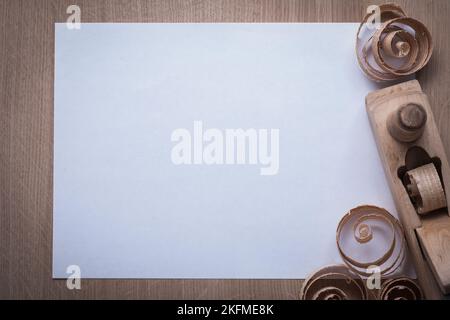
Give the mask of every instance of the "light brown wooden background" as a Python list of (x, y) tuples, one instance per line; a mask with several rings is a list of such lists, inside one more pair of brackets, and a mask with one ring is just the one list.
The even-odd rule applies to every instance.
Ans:
[[(78, 0), (61, 1), (29, 0), (0, 0), (0, 226), (0, 299), (13, 298), (122, 298), (183, 299), (295, 299), (301, 286), (301, 280), (84, 280), (80, 291), (68, 291), (63, 280), (52, 280), (52, 183), (53, 139), (53, 88), (54, 22), (63, 22), (67, 20), (66, 7), (71, 4), (80, 5), (82, 22), (359, 22), (368, 4), (379, 4), (385, 1), (371, 0), (234, 1), (177, 0), (172, 1)], [(429, 96), (442, 138), (448, 155), (450, 151), (450, 93), (450, 43), (449, 39), (450, 21), (450, 0), (398, 0), (399, 4), (412, 16), (422, 21), (429, 27), (435, 42), (435, 53), (430, 63), (418, 78)]]

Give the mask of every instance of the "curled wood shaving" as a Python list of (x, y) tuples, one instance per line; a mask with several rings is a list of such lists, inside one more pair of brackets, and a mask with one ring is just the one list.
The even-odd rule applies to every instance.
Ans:
[(317, 271), (306, 279), (303, 284), (300, 294), (300, 299), (305, 300), (365, 300), (368, 296), (367, 290), (361, 278), (356, 274), (352, 272), (344, 265), (334, 265), (325, 267)]
[(443, 208), (447, 206), (445, 193), (436, 168), (433, 163), (431, 163), (406, 172), (410, 182), (407, 186), (408, 192), (412, 199), (418, 213), (421, 214), (425, 214), (435, 210)]
[(414, 280), (407, 278), (400, 278), (388, 280), (384, 283), (380, 292), (379, 300), (422, 300), (423, 296), (422, 291), (418, 284)]
[(364, 223), (359, 223), (361, 224), (355, 224), (354, 227), (354, 231), (355, 239), (360, 243), (366, 243), (373, 239), (373, 234), (370, 225), (368, 225)]
[[(406, 243), (402, 227), (397, 219), (384, 209), (375, 206), (365, 205), (350, 210), (341, 220), (338, 224), (336, 238), (338, 250), (346, 265), (335, 265), (322, 268), (311, 275), (304, 282), (300, 294), (300, 299), (305, 300), (364, 300), (377, 298), (384, 300), (413, 300), (422, 299), (422, 292), (417, 283), (408, 278), (402, 277), (385, 281), (381, 289), (372, 293), (368, 290), (365, 282), (361, 276), (367, 277), (373, 274), (367, 272), (369, 267), (378, 266), (382, 277), (393, 273), (400, 267), (404, 260)], [(387, 226), (392, 239), (388, 249), (379, 258), (369, 262), (360, 262), (346, 254), (341, 245), (342, 235), (343, 230), (353, 231), (353, 237), (361, 251), (367, 250), (362, 245), (377, 240), (374, 234), (374, 230), (380, 231), (383, 226)], [(352, 228), (347, 228), (350, 223)], [(383, 236), (387, 235), (382, 231)]]
[[(385, 276), (394, 273), (400, 267), (404, 260), (405, 256), (405, 240), (402, 226), (397, 219), (384, 209), (378, 207), (365, 205), (355, 208), (349, 211), (341, 220), (338, 225), (336, 235), (336, 240), (339, 253), (346, 264), (352, 271), (362, 276), (368, 277), (372, 274), (366, 270), (372, 266), (376, 266), (380, 268), (381, 275)], [(388, 249), (379, 257), (371, 261), (362, 262), (357, 260), (351, 256), (343, 249), (342, 240), (342, 232), (349, 223), (353, 223), (354, 238), (359, 245), (361, 252), (368, 248), (363, 246), (372, 241), (377, 241), (373, 234), (371, 223), (379, 222), (387, 226), (392, 238)]]
[(432, 54), (433, 48), (431, 35), (426, 27), (420, 22), (412, 18), (408, 17), (401, 7), (393, 4), (379, 5), (380, 23), (377, 27), (370, 22), (375, 21), (376, 12), (368, 14), (364, 17), (357, 33), (356, 50), (358, 61), (361, 68), (369, 78), (378, 82), (395, 80), (413, 74), (423, 68), (428, 62)]

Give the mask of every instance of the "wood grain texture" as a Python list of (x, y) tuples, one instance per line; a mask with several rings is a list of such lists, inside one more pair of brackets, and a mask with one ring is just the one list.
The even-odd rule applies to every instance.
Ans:
[[(360, 22), (367, 5), (386, 2), (374, 0), (301, 0), (297, 1), (253, 0), (244, 1), (236, 0), (219, 1), (183, 0), (154, 1), (122, 0), (40, 0), (1, 0), (0, 5), (0, 284), (0, 299), (15, 298), (81, 298), (222, 299), (293, 299), (298, 297), (301, 280), (86, 280), (82, 282), (82, 291), (67, 291), (64, 281), (51, 279), (52, 255), (52, 174), (53, 152), (53, 90), (54, 22), (63, 22), (67, 19), (66, 8), (71, 4), (80, 5), (82, 22)], [(397, 0), (411, 16), (425, 22), (434, 37), (435, 51), (430, 63), (418, 77), (430, 99), (447, 155), (450, 151), (450, 99), (448, 91), (450, 84), (450, 51), (448, 37), (450, 9), (450, 0)]]

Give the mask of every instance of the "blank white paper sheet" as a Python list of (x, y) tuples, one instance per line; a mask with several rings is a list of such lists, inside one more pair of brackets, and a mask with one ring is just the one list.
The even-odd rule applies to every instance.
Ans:
[(365, 204), (378, 205), (396, 214), (365, 110), (365, 96), (376, 87), (366, 79), (358, 67), (353, 45), (358, 24), (83, 24), (79, 30), (70, 30), (63, 24), (55, 24), (55, 38), (53, 269), (53, 278), (66, 278), (69, 265), (79, 265), (82, 278), (220, 278), (287, 279), (305, 278), (312, 271), (324, 265), (342, 263), (336, 247), (335, 232), (340, 218), (351, 208)]

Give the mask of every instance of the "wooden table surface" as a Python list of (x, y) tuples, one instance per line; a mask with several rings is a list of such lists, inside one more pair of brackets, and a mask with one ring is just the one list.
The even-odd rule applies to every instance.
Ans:
[[(369, 4), (378, 4), (386, 1), (367, 0), (239, 1), (205, 1), (199, 0), (179, 1), (72, 0), (65, 1), (0, 0), (0, 238), (0, 299), (19, 298), (136, 298), (161, 299), (297, 299), (302, 280), (82, 280), (82, 290), (67, 290), (64, 280), (52, 280), (52, 220), (53, 106), (54, 22), (65, 22), (67, 18), (66, 9), (72, 3), (81, 7), (81, 22), (359, 22)], [(429, 97), (448, 156), (450, 149), (449, 125), (450, 115), (450, 44), (448, 32), (450, 28), (450, 0), (398, 0), (399, 4), (412, 16), (424, 22), (429, 28), (434, 38), (435, 50), (431, 62), (417, 77)]]

